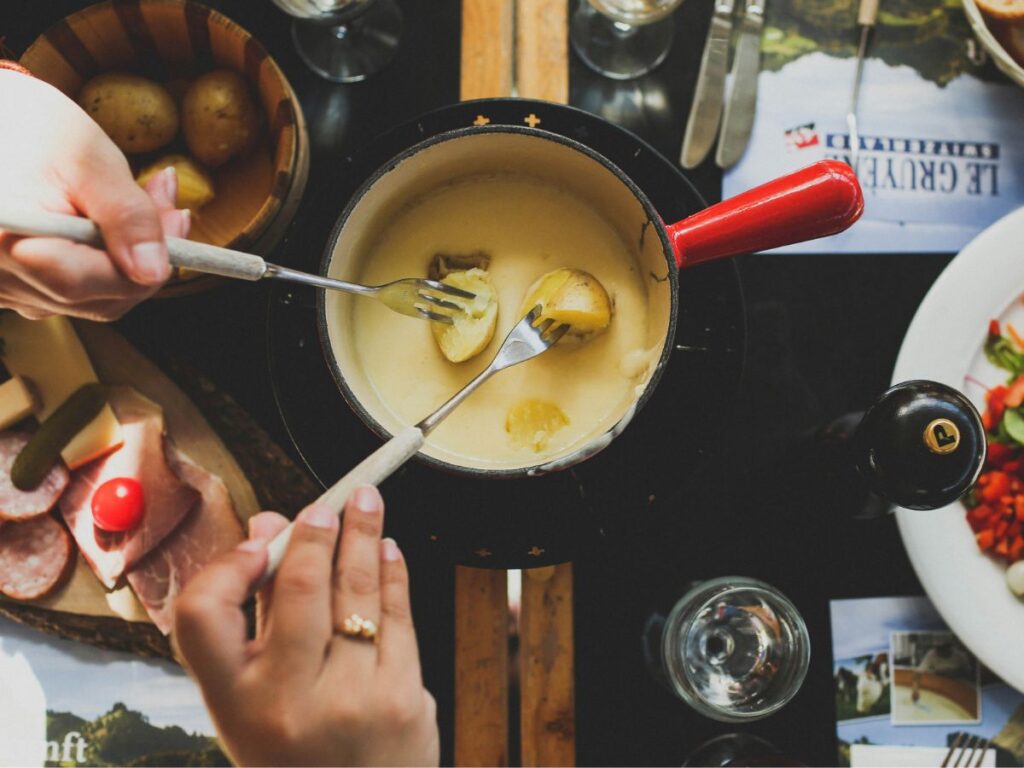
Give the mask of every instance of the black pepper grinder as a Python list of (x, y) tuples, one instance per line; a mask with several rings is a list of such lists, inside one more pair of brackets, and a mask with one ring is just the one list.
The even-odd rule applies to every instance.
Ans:
[[(819, 433), (819, 444), (825, 447), (838, 470), (836, 489), (849, 501), (856, 499), (857, 509), (849, 510), (855, 517), (874, 517), (890, 510), (892, 505), (918, 510), (938, 509), (955, 501), (972, 486), (983, 466), (986, 454), (985, 431), (978, 411), (963, 394), (947, 385), (925, 380), (915, 380), (893, 385), (864, 414), (850, 414), (831, 423)], [(851, 494), (859, 486), (862, 492)]]

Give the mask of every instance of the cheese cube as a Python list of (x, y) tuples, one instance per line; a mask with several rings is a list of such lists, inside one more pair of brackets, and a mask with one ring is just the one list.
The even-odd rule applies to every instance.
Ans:
[(0, 385), (0, 430), (5, 429), (30, 415), (36, 411), (37, 403), (25, 379), (20, 376), (16, 376)]
[[(11, 375), (27, 377), (32, 382), (40, 399), (39, 420), (45, 419), (82, 385), (97, 381), (97, 377), (86, 352), (68, 318), (57, 316), (36, 320), (29, 320), (9, 311), (0, 318), (0, 336), (4, 340), (3, 361)], [(120, 425), (108, 404), (64, 449), (61, 454), (68, 467), (74, 469), (119, 447), (123, 442)]]

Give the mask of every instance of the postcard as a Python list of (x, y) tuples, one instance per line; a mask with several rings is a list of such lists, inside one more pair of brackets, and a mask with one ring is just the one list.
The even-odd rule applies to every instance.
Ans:
[(926, 597), (889, 597), (831, 601), (830, 608), (833, 648), (833, 666), (839, 765), (848, 766), (927, 764), (936, 753), (947, 754), (959, 737), (962, 743), (971, 737), (989, 742), (985, 755), (976, 755), (987, 765), (1024, 765), (1024, 696), (989, 672), (949, 629)]

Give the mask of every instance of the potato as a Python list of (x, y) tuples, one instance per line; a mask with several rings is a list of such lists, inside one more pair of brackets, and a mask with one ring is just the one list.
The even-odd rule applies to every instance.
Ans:
[(209, 175), (190, 158), (183, 155), (167, 155), (144, 169), (137, 178), (137, 183), (143, 187), (157, 173), (168, 167), (174, 167), (177, 174), (178, 184), (175, 204), (177, 208), (187, 208), (195, 212), (215, 198), (215, 191), (213, 182)]
[(153, 151), (169, 143), (177, 132), (179, 124), (178, 110), (173, 99), (164, 87), (153, 81), (131, 74), (112, 72), (95, 76), (83, 86), (78, 99), (80, 106), (93, 118), (120, 149), (126, 153), (137, 153)]
[(515, 404), (506, 415), (505, 428), (513, 444), (519, 447), (528, 447), (537, 453), (544, 450), (556, 432), (570, 423), (569, 419), (559, 406), (548, 401), (537, 399), (526, 399)]
[(232, 70), (216, 70), (200, 76), (187, 89), (182, 100), (182, 125), (185, 141), (194, 157), (206, 166), (217, 167), (236, 157), (246, 154), (256, 146), (260, 131), (260, 117), (244, 79)]
[(466, 311), (453, 316), (453, 324), (431, 322), (431, 328), (435, 339), (443, 355), (452, 362), (463, 362), (480, 353), (490, 342), (495, 332), (498, 308), (496, 293), (489, 274), (478, 268), (453, 272), (443, 279), (443, 283), (475, 293), (477, 297), (471, 304), (457, 298), (452, 300), (466, 305)]
[(545, 274), (530, 287), (520, 309), (520, 317), (526, 314), (538, 303), (542, 308), (541, 317), (553, 319), (556, 324), (567, 324), (571, 327), (567, 337), (585, 338), (605, 330), (610, 323), (612, 314), (611, 302), (602, 284), (590, 273), (580, 270), (562, 268)]

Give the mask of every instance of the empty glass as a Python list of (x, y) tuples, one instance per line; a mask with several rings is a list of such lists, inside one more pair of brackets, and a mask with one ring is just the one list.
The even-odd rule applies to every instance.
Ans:
[(674, 30), (671, 14), (683, 0), (580, 0), (571, 22), (570, 39), (574, 48), (583, 61), (594, 70), (612, 79), (629, 79), (645, 74), (660, 64), (668, 54), (673, 40)]
[(394, 56), (398, 47), (402, 29), (402, 16), (394, 0), (272, 0), (276, 5), (296, 19), (292, 28), (292, 36), (299, 55), (314, 72), (331, 81), (348, 83), (361, 81), (383, 68)]
[(645, 646), (652, 671), (677, 695), (702, 714), (720, 721), (748, 721), (764, 717), (783, 707), (798, 691), (807, 672), (810, 655), (809, 639), (805, 623), (794, 605), (776, 589), (760, 581), (741, 577), (724, 577), (698, 584), (678, 601), (667, 617), (652, 617), (645, 629)]

